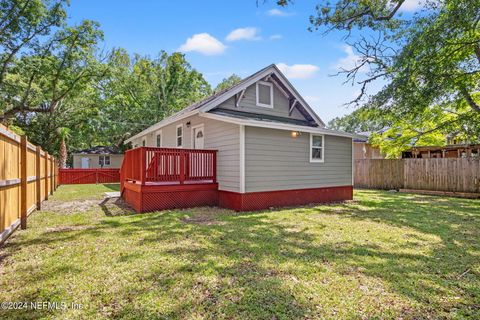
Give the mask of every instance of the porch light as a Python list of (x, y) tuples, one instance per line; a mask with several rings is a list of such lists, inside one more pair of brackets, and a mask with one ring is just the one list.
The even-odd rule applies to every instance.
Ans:
[(191, 125), (191, 123), (189, 120), (186, 124), (186, 125), (188, 129)]
[(292, 137), (295, 138), (296, 138), (301, 135), (301, 133), (297, 131), (292, 131), (291, 134)]

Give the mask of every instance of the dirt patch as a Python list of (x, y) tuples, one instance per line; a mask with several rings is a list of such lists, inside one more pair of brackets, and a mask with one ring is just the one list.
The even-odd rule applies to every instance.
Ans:
[(136, 213), (122, 198), (116, 197), (109, 197), (111, 198), (106, 198), (102, 200), (102, 201), (99, 205), (107, 216), (118, 216), (135, 214)]
[(210, 208), (207, 207), (203, 208), (195, 208), (194, 214), (191, 216), (182, 218), (181, 221), (185, 223), (200, 225), (221, 225), (226, 223), (218, 220), (219, 216), (224, 214), (231, 213), (230, 211), (216, 208)]
[(76, 225), (78, 226), (59, 226), (51, 228), (46, 228), (46, 232), (48, 233), (53, 232), (60, 232), (75, 231), (84, 230), (92, 228), (92, 226), (80, 225)]
[(69, 202), (50, 200), (42, 203), (42, 210), (46, 211), (50, 211), (68, 214), (73, 213), (77, 213), (86, 212), (93, 209), (101, 202), (97, 199), (86, 199), (82, 200), (68, 201)]

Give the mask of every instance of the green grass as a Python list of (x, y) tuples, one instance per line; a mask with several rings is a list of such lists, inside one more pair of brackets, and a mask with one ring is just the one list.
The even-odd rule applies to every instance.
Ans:
[[(72, 302), (84, 304), (82, 310), (0, 310), (0, 318), (11, 319), (19, 318), (164, 319), (294, 319), (315, 318), (338, 319), (463, 319), (480, 317), (480, 201), (361, 190), (355, 192), (355, 201), (341, 204), (247, 213), (236, 213), (226, 210), (203, 208), (136, 215), (115, 215), (125, 210), (114, 210), (114, 205), (104, 203), (82, 213), (55, 211), (34, 213), (29, 219), (29, 229), (17, 232), (0, 251), (0, 301), (29, 301)], [(65, 186), (58, 189), (55, 199), (77, 199), (81, 195), (91, 198), (93, 190), (103, 190), (101, 186)]]
[(68, 201), (86, 199), (102, 199), (105, 192), (114, 192), (120, 190), (119, 184), (80, 184), (76, 185), (63, 185), (59, 187), (59, 192), (57, 192), (49, 199), (59, 201)]

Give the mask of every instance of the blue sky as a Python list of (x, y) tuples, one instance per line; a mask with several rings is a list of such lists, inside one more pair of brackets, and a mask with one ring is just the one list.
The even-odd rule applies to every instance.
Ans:
[(162, 49), (170, 53), (179, 50), (184, 52), (188, 61), (214, 86), (224, 78), (234, 73), (244, 77), (272, 63), (279, 65), (289, 79), (324, 121), (352, 112), (352, 107), (346, 108), (343, 104), (353, 99), (359, 88), (348, 84), (343, 84), (344, 76), (331, 77), (340, 67), (353, 65), (357, 58), (344, 41), (341, 33), (332, 33), (327, 36), (307, 31), (309, 24), (309, 15), (313, 13), (315, 5), (319, 1), (300, 0), (286, 8), (277, 7), (274, 0), (267, 1), (259, 0), (257, 5), (255, 0), (230, 1), (210, 0), (199, 1), (111, 0), (71, 0), (69, 15), (70, 23), (75, 24), (84, 19), (98, 20), (105, 35), (104, 48), (123, 47), (130, 52), (154, 56)]

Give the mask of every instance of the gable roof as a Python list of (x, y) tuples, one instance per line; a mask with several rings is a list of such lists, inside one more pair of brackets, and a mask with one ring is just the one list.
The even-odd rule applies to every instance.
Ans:
[(259, 81), (267, 78), (272, 77), (276, 83), (280, 86), (282, 90), (288, 93), (291, 98), (297, 101), (295, 106), (305, 117), (312, 119), (313, 123), (320, 127), (325, 127), (325, 123), (320, 118), (313, 110), (274, 63), (243, 79), (237, 84), (223, 90), (215, 93), (208, 97), (187, 107), (155, 124), (126, 140), (126, 142), (130, 142), (136, 138), (157, 130), (169, 124), (195, 114), (202, 112), (207, 112), (213, 109), (223, 102), (229, 99)]

